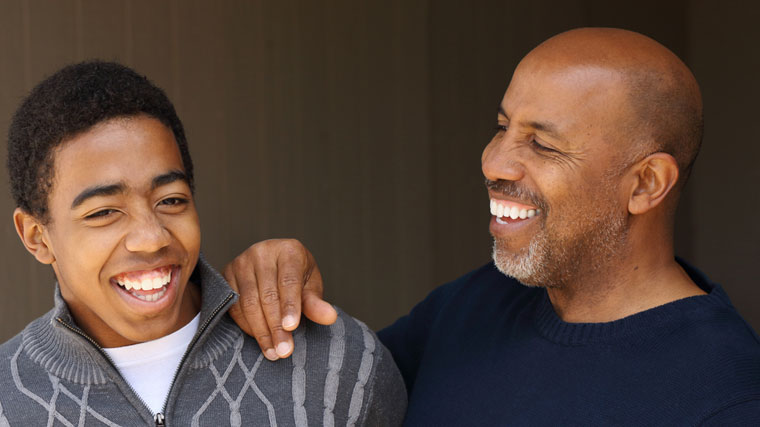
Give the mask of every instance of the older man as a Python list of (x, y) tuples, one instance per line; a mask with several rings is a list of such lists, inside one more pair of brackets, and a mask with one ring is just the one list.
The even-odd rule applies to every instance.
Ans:
[[(433, 291), (407, 315), (378, 334), (391, 351), (404, 376), (410, 396), (407, 423), (428, 425), (565, 424), (759, 425), (760, 421), (760, 339), (735, 311), (723, 289), (694, 268), (674, 257), (673, 233), (676, 204), (699, 148), (702, 135), (702, 108), (699, 88), (689, 69), (669, 50), (645, 36), (624, 30), (599, 28), (568, 31), (543, 42), (520, 62), (499, 108), (497, 132), (484, 151), (481, 162), (491, 203), (490, 230), (494, 238), (493, 262)], [(279, 356), (286, 356), (291, 347), (281, 324), (292, 330), (298, 313), (292, 286), (281, 292), (282, 305), (246, 306), (246, 315), (236, 314), (265, 348), (276, 342)], [(279, 250), (293, 248), (292, 242), (272, 242), (251, 249), (228, 268), (228, 277), (253, 301), (258, 294), (271, 295), (274, 281), (260, 278), (257, 286), (243, 278), (270, 270)], [(318, 300), (318, 292), (305, 292), (304, 312), (326, 323), (333, 314)], [(292, 256), (284, 268), (310, 270), (308, 255)]]

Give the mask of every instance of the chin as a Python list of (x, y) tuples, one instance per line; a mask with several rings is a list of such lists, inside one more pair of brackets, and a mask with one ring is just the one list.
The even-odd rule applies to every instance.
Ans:
[(505, 275), (513, 278), (522, 284), (529, 287), (552, 287), (548, 284), (545, 257), (542, 256), (545, 252), (543, 247), (538, 240), (533, 240), (528, 247), (515, 253), (505, 248), (506, 246), (505, 242), (498, 238), (494, 238), (492, 257), (495, 265), (500, 272)]

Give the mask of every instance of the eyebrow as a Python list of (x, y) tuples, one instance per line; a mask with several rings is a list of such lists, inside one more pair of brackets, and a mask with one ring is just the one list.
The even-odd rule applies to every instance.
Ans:
[(174, 182), (179, 180), (183, 181), (189, 185), (189, 181), (187, 175), (183, 171), (177, 170), (171, 170), (170, 172), (160, 175), (156, 177), (152, 180), (151, 191), (157, 188)]
[[(125, 192), (127, 186), (122, 182), (113, 184), (92, 186), (82, 191), (72, 202), (71, 209), (75, 209), (89, 199), (94, 197), (111, 196)], [(173, 170), (153, 178), (151, 185), (151, 191), (157, 188), (179, 180), (189, 183), (186, 173), (179, 170)]]
[[(565, 140), (554, 125), (550, 123), (543, 122), (529, 121), (527, 122), (521, 122), (520, 125), (525, 125), (540, 131), (545, 132), (561, 140)], [(508, 118), (508, 116), (501, 105), (498, 108), (498, 113), (503, 115)]]

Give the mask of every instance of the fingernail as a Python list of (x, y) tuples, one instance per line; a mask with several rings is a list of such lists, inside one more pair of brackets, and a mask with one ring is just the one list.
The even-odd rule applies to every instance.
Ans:
[(264, 354), (267, 359), (273, 361), (278, 359), (278, 356), (275, 350), (271, 348), (265, 351)]
[(296, 324), (296, 320), (295, 316), (291, 315), (286, 315), (283, 319), (282, 323), (283, 327), (287, 329), (290, 328), (294, 327)]
[(282, 342), (277, 345), (276, 350), (278, 356), (281, 357), (285, 357), (289, 352), (291, 347), (289, 343), (285, 342)]

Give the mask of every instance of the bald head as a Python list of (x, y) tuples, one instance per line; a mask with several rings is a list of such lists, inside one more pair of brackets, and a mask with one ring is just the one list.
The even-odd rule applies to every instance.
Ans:
[(610, 72), (622, 86), (626, 94), (626, 116), (621, 123), (615, 124), (620, 131), (620, 142), (628, 145), (622, 148), (632, 160), (656, 151), (668, 153), (676, 159), (681, 173), (679, 184), (683, 185), (698, 152), (702, 136), (702, 103), (698, 84), (688, 67), (672, 52), (652, 39), (631, 31), (608, 28), (584, 28), (573, 30), (554, 36), (537, 47), (524, 58), (519, 67), (563, 69), (582, 68), (593, 68)]

